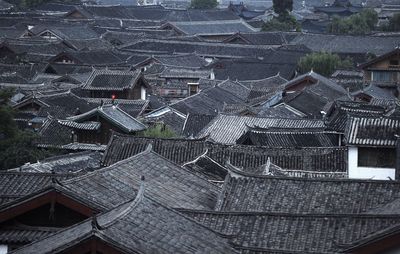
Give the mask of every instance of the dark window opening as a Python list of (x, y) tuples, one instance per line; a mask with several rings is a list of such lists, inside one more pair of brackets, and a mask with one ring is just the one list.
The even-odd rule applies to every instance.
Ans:
[(395, 149), (387, 148), (367, 148), (362, 147), (358, 148), (358, 166), (361, 167), (367, 167), (388, 168), (395, 168), (396, 158), (396, 151)]
[(399, 60), (390, 60), (390, 65), (399, 65)]

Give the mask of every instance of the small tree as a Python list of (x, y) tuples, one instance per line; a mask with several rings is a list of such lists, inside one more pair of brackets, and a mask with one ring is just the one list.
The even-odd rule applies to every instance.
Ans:
[(217, 0), (192, 0), (191, 3), (191, 8), (198, 9), (212, 9), (217, 7), (218, 5), (218, 4)]
[(273, 0), (273, 4), (274, 12), (279, 15), (276, 19), (275, 16), (273, 19), (263, 24), (262, 31), (294, 31), (292, 30), (301, 31), (300, 26), (294, 16), (290, 15), (291, 10), (292, 12), (293, 6), (293, 0)]
[(274, 12), (280, 16), (280, 17), (284, 17), (288, 15), (292, 11), (293, 7), (293, 0), (273, 0), (273, 6)]
[(38, 149), (34, 144), (36, 136), (34, 133), (19, 130), (14, 120), (14, 110), (7, 104), (9, 99), (12, 94), (12, 90), (0, 90), (0, 169), (6, 169), (16, 167), (28, 162), (35, 162), (38, 160), (50, 155), (48, 152)]
[(147, 129), (141, 133), (141, 136), (147, 137), (160, 138), (171, 138), (176, 137), (176, 134), (167, 126), (163, 124), (156, 124), (156, 125), (151, 127)]
[(336, 34), (350, 34), (361, 35), (369, 33), (376, 27), (378, 20), (378, 16), (375, 11), (370, 9), (366, 9), (358, 14), (354, 14), (347, 18), (341, 18), (337, 16), (333, 17), (331, 24), (328, 27), (328, 32)]
[(353, 66), (352, 60), (350, 58), (343, 60), (336, 54), (321, 52), (315, 53), (309, 54), (299, 60), (298, 67), (300, 73), (305, 73), (312, 70), (324, 76), (330, 76), (336, 69), (340, 69), (345, 68), (345, 69), (350, 68)]

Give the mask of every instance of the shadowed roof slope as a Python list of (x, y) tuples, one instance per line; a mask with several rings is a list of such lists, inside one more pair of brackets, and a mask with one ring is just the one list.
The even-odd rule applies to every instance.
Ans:
[(107, 167), (78, 178), (74, 181), (68, 181), (64, 182), (64, 186), (80, 196), (94, 201), (102, 205), (107, 208), (111, 208), (121, 204), (131, 199), (135, 196), (140, 184), (141, 176), (145, 176), (146, 180), (147, 192), (157, 201), (172, 207), (181, 208), (204, 209), (213, 209), (216, 203), (220, 188), (210, 183), (204, 178), (198, 176), (166, 159), (152, 151), (148, 149), (143, 152)]
[(124, 253), (211, 253), (215, 254), (230, 253), (237, 253), (223, 236), (203, 226), (175, 211), (153, 200), (144, 196), (142, 187), (135, 199), (120, 206), (95, 218), (90, 219), (61, 231), (17, 250), (13, 253), (59, 253), (88, 239), (95, 239), (99, 241), (104, 242)]

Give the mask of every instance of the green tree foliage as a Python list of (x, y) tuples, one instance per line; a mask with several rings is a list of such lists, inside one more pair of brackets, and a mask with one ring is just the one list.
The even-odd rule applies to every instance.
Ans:
[(349, 58), (342, 60), (340, 58), (337, 54), (334, 54), (322, 52), (317, 53), (312, 53), (307, 55), (299, 60), (298, 67), (300, 73), (304, 73), (308, 72), (312, 70), (324, 76), (330, 76), (335, 70), (340, 69), (347, 69), (352, 67), (354, 62)]
[(198, 9), (212, 9), (218, 6), (218, 4), (217, 0), (192, 0), (191, 3), (191, 8)]
[(293, 7), (293, 0), (273, 0), (273, 6), (274, 12), (280, 16), (285, 16), (289, 14), (292, 11)]
[(341, 18), (337, 16), (333, 17), (332, 22), (328, 28), (328, 32), (336, 34), (347, 34), (360, 35), (367, 34), (374, 30), (376, 26), (378, 21), (378, 17), (377, 13), (373, 10), (369, 9), (366, 9), (361, 12), (357, 14), (352, 15), (347, 18)]
[(385, 28), (384, 26), (384, 30), (391, 31), (400, 31), (400, 13), (398, 13), (389, 19), (389, 23)]
[(292, 30), (301, 31), (300, 26), (296, 19), (291, 15), (290, 14), (293, 8), (293, 0), (273, 0), (273, 4), (274, 12), (279, 15), (277, 16), (279, 17), (275, 17), (271, 20), (263, 24), (262, 29), (262, 31), (294, 31)]
[(176, 134), (169, 128), (166, 125), (162, 124), (156, 124), (156, 125), (149, 128), (141, 133), (141, 136), (157, 138), (171, 138), (176, 137)]
[(12, 90), (0, 90), (0, 169), (4, 170), (10, 168), (17, 167), (27, 162), (35, 162), (38, 160), (50, 155), (50, 153), (35, 147), (34, 143), (35, 137), (34, 133), (19, 130), (14, 120), (14, 112), (10, 106), (8, 106), (8, 100), (12, 94)]

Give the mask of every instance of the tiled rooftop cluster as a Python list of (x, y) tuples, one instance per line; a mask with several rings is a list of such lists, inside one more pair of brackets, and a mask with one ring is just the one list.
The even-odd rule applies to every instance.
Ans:
[[(260, 32), (262, 24), (276, 15), (268, 1), (253, 1), (249, 4), (220, 1), (218, 8), (207, 10), (188, 8), (189, 1), (82, 0), (71, 3), (48, 1), (29, 9), (19, 8), (17, 1), (0, 1), (0, 89), (13, 88), (10, 101), (0, 100), (0, 107), (6, 105), (13, 109), (16, 126), (22, 130), (34, 133), (33, 147), (56, 155), (0, 171), (0, 253), (208, 253), (274, 254), (279, 253), (395, 253), (399, 252), (400, 220), (400, 113), (399, 106), (400, 64), (399, 33), (373, 33), (366, 35), (334, 35), (325, 33), (334, 15), (344, 17), (361, 12), (367, 6), (379, 11), (379, 22), (385, 22), (400, 6), (383, 1), (335, 0), (322, 2), (316, 0), (294, 1), (293, 15), (302, 27), (302, 32)], [(324, 76), (312, 69), (301, 73), (298, 63), (306, 54), (327, 52), (339, 55), (343, 59), (350, 58), (354, 65), (334, 70), (330, 76)], [(7, 138), (0, 127), (0, 142)]]

